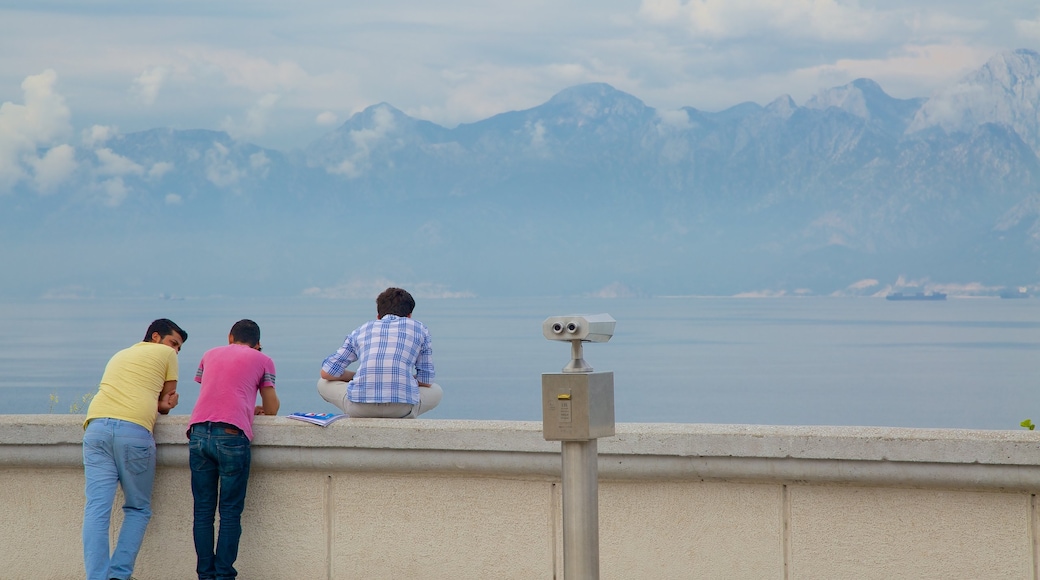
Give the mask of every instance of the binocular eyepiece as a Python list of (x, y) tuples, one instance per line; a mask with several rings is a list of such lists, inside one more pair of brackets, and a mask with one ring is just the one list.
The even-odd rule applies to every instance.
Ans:
[(561, 322), (554, 322), (551, 326), (552, 332), (555, 334), (561, 334), (565, 328), (568, 333), (576, 333), (579, 327), (576, 322), (571, 321), (565, 324)]
[(616, 322), (609, 314), (598, 314), (594, 315), (574, 315), (549, 317), (543, 323), (543, 336), (547, 339), (551, 340), (593, 342), (607, 342), (613, 335)]

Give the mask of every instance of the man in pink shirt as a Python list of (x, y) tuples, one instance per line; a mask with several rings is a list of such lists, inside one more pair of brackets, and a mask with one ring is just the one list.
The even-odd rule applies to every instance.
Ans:
[[(240, 320), (234, 324), (228, 337), (228, 345), (211, 349), (204, 354), (194, 379), (201, 384), (200, 394), (189, 421), (189, 459), (194, 507), (193, 535), (197, 558), (197, 572), (199, 580), (222, 580), (236, 578), (237, 572), (233, 566), (236, 560), (241, 532), (241, 514), (244, 508), (251, 459), (250, 442), (253, 437), (252, 427), (254, 415), (276, 415), (280, 405), (275, 389), (275, 367), (271, 358), (261, 352), (259, 326), (251, 320)], [(220, 518), (219, 534), (214, 538), (214, 518), (219, 508)], [(263, 404), (256, 405), (258, 393)]]

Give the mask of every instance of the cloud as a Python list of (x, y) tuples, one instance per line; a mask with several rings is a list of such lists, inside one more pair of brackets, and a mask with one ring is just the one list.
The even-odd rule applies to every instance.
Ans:
[(278, 94), (269, 93), (262, 96), (246, 111), (244, 122), (236, 123), (230, 116), (226, 117), (221, 128), (236, 138), (250, 138), (263, 135), (266, 131), (275, 106), (281, 98)]
[(1024, 37), (1036, 40), (1040, 40), (1040, 15), (1036, 19), (1018, 19), (1014, 21), (1015, 30)]
[(251, 154), (249, 157), (250, 167), (254, 172), (254, 173), (263, 178), (266, 178), (269, 172), (271, 163), (265, 152), (262, 151)]
[(795, 38), (846, 42), (867, 40), (885, 33), (886, 26), (891, 26), (888, 15), (831, 0), (644, 0), (640, 7), (640, 15), (651, 22), (683, 28), (692, 36), (702, 41), (723, 41), (765, 35)]
[(100, 165), (96, 170), (98, 174), (103, 175), (123, 176), (126, 175), (145, 175), (145, 168), (130, 159), (115, 153), (107, 148), (102, 148), (94, 151)]
[(101, 190), (104, 195), (104, 204), (112, 207), (116, 207), (122, 204), (128, 196), (130, 190), (125, 184), (122, 177), (115, 177), (104, 181), (100, 184)]
[[(63, 86), (73, 87), (77, 118), (106, 121), (134, 131), (150, 127), (138, 107), (126, 107), (127, 99), (147, 104), (164, 126), (216, 128), (228, 117), (236, 135), (252, 135), (269, 147), (302, 146), (316, 138), (318, 128), (336, 125), (351, 112), (384, 100), (409, 114), (447, 126), (538, 105), (566, 86), (589, 81), (607, 82), (658, 107), (718, 110), (749, 100), (764, 103), (786, 92), (797, 100), (860, 75), (875, 79), (891, 94), (904, 97), (926, 96), (951, 77), (947, 62), (934, 69), (925, 58), (913, 72), (900, 71), (901, 55), (918, 46), (988, 55), (1005, 48), (1034, 47), (1040, 34), (1037, 8), (1027, 2), (858, 2), (854, 0), (644, 0), (640, 2), (575, 2), (553, 5), (554, 18), (541, 17), (538, 5), (499, 2), (436, 6), (408, 3), (406, 8), (375, 4), (333, 7), (306, 0), (284, 10), (266, 2), (249, 13), (245, 27), (241, 15), (200, 3), (182, 3), (172, 12), (136, 9), (125, 3), (106, 3), (103, 10), (67, 3), (48, 3), (48, 10), (5, 11), (11, 45), (25, 48), (4, 56), (0, 71), (39, 70), (54, 65), (51, 46), (76, 46), (61, 56)], [(276, 117), (258, 101), (271, 94), (279, 95)], [(953, 70), (964, 70), (982, 62), (972, 56)], [(862, 74), (877, 64), (883, 77)], [(95, 25), (101, 17), (108, 25), (103, 33)], [(887, 77), (900, 83), (891, 88)]]
[(83, 144), (89, 148), (94, 148), (95, 146), (103, 144), (118, 134), (118, 129), (114, 127), (99, 125), (94, 125), (83, 131), (81, 139)]
[(86, 299), (95, 297), (95, 290), (89, 287), (80, 285), (71, 285), (66, 287), (47, 289), (40, 297), (41, 299), (50, 300)]
[(784, 290), (777, 290), (765, 289), (763, 290), (751, 291), (734, 294), (733, 297), (740, 298), (777, 298), (786, 296), (787, 292)]
[(620, 282), (614, 282), (594, 292), (585, 294), (584, 297), (606, 299), (635, 298), (643, 296), (643, 293)]
[(266, 170), (270, 164), (270, 160), (267, 156), (265, 152), (261, 151), (260, 152), (254, 153), (249, 156), (250, 163), (250, 167), (255, 170)]
[[(29, 176), (28, 168), (37, 160), (37, 149), (42, 146), (61, 144), (58, 142), (71, 133), (70, 112), (62, 96), (54, 90), (58, 74), (49, 69), (40, 74), (27, 77), (21, 85), (24, 96), (24, 105), (7, 102), (0, 105), (0, 192), (10, 190), (16, 184)], [(66, 155), (63, 150), (55, 153), (56, 157), (50, 160), (48, 167), (54, 169), (53, 164), (60, 163), (60, 156)]]
[(969, 282), (967, 283), (938, 283), (930, 284), (927, 289), (929, 291), (946, 293), (952, 296), (988, 296), (997, 295), (1005, 287), (1001, 286), (990, 286), (977, 282)]
[(685, 130), (690, 128), (690, 121), (688, 113), (684, 110), (680, 109), (676, 110), (663, 110), (657, 110), (657, 115), (659, 119), (658, 127), (659, 132), (680, 131)]
[(318, 115), (315, 119), (315, 123), (320, 126), (332, 126), (336, 124), (339, 120), (338, 115), (330, 111), (324, 111)]
[(387, 106), (378, 106), (372, 113), (372, 127), (350, 131), (348, 136), (354, 148), (353, 152), (346, 158), (334, 166), (326, 168), (329, 173), (344, 175), (351, 178), (359, 177), (368, 169), (371, 150), (382, 141), (396, 128), (396, 124), (393, 113)]
[(530, 144), (533, 149), (540, 149), (546, 147), (546, 135), (547, 131), (544, 124), (540, 119), (532, 125), (529, 120), (525, 125), (525, 129), (530, 133)]
[(167, 205), (180, 205), (183, 201), (181, 196), (174, 193), (170, 193), (165, 196), (164, 200)]
[(228, 158), (229, 151), (227, 147), (219, 143), (214, 143), (212, 147), (207, 151), (205, 156), (206, 172), (207, 179), (216, 185), (222, 187), (228, 187), (237, 183), (239, 179), (243, 176), (243, 172)]
[(409, 283), (405, 284), (393, 282), (386, 278), (374, 278), (372, 279), (356, 279), (331, 287), (312, 287), (304, 289), (301, 293), (305, 296), (336, 299), (372, 299), (389, 287), (405, 288), (417, 299), (447, 299), (470, 298), (477, 297), (472, 292), (451, 290), (447, 285), (430, 282)]
[(237, 165), (230, 155), (230, 150), (224, 145), (218, 142), (214, 142), (212, 147), (206, 152), (204, 161), (206, 170), (206, 176), (209, 181), (220, 187), (230, 187), (235, 185), (247, 175), (246, 171)]
[(51, 193), (74, 173), (78, 165), (75, 156), (75, 150), (71, 145), (63, 144), (52, 148), (41, 158), (35, 158), (30, 161), (34, 171), (33, 182), (37, 190), (42, 193)]
[(298, 64), (291, 60), (272, 61), (261, 57), (253, 56), (242, 50), (208, 49), (197, 51), (185, 51), (190, 60), (219, 72), (230, 86), (244, 88), (255, 93), (267, 93), (278, 92), (295, 88), (305, 83), (310, 75)]
[(922, 86), (939, 86), (956, 80), (969, 71), (985, 63), (993, 54), (988, 48), (936, 44), (932, 45), (906, 45), (880, 58), (843, 58), (827, 64), (797, 69), (786, 82), (790, 85), (837, 86), (859, 78), (870, 78), (882, 85), (887, 93), (904, 97), (922, 97)]
[(155, 162), (148, 171), (148, 177), (151, 179), (158, 179), (175, 168), (174, 164), (170, 162)]
[(133, 82), (132, 91), (138, 98), (142, 102), (147, 105), (154, 104), (161, 88), (169, 75), (168, 68), (161, 66), (155, 66), (141, 73)]

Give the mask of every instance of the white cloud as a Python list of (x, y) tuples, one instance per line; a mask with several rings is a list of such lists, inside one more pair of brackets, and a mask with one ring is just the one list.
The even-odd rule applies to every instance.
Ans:
[(92, 288), (80, 285), (71, 285), (66, 287), (47, 289), (40, 297), (46, 300), (56, 299), (61, 300), (76, 299), (95, 298), (95, 292)]
[(225, 146), (219, 143), (215, 142), (211, 148), (206, 152), (205, 157), (206, 175), (208, 180), (220, 187), (229, 187), (237, 184), (240, 179), (245, 176), (245, 172), (238, 167), (229, 157), (229, 149)]
[(998, 294), (1003, 288), (1003, 286), (988, 286), (978, 282), (970, 282), (966, 283), (935, 283), (929, 285), (927, 291), (947, 293), (952, 296), (990, 296)]
[(130, 190), (123, 181), (122, 177), (116, 177), (103, 181), (100, 186), (104, 196), (103, 202), (110, 207), (116, 207), (122, 204), (128, 195)]
[(869, 78), (878, 82), (888, 93), (905, 98), (927, 96), (921, 93), (921, 86), (940, 86), (957, 80), (967, 72), (980, 66), (993, 55), (990, 48), (971, 47), (958, 45), (908, 45), (893, 51), (882, 58), (840, 59), (828, 64), (803, 68), (795, 71), (784, 82), (791, 86), (835, 86), (847, 83), (858, 78)]
[(393, 282), (386, 278), (379, 277), (371, 279), (355, 279), (330, 287), (312, 287), (302, 290), (303, 295), (312, 297), (338, 299), (373, 299), (386, 289), (390, 287), (398, 287), (407, 289), (416, 299), (447, 299), (470, 298), (477, 297), (474, 293), (467, 291), (456, 291), (445, 285), (431, 282), (409, 283), (405, 284)]
[(334, 166), (327, 168), (328, 172), (354, 178), (359, 177), (368, 169), (371, 150), (386, 138), (397, 126), (392, 111), (383, 105), (374, 110), (372, 116), (372, 126), (364, 129), (353, 130), (349, 133), (349, 137), (354, 147), (353, 153)]
[(887, 26), (891, 26), (886, 15), (872, 10), (862, 9), (857, 5), (829, 0), (643, 0), (639, 13), (649, 21), (682, 27), (699, 40), (717, 41), (751, 37), (768, 33), (789, 38), (803, 38), (845, 42), (870, 39), (884, 33)]
[[(46, 10), (4, 11), (5, 40), (21, 49), (0, 54), (0, 80), (12, 85), (11, 71), (38, 70), (62, 64), (62, 87), (71, 87), (78, 121), (116, 124), (129, 131), (165, 126), (216, 128), (228, 117), (233, 132), (274, 148), (303, 146), (354, 111), (384, 100), (409, 114), (447, 126), (538, 105), (563, 88), (580, 82), (602, 81), (629, 92), (656, 107), (719, 110), (747, 100), (765, 103), (786, 92), (798, 100), (861, 75), (876, 79), (888, 93), (903, 97), (926, 96), (963, 72), (1003, 48), (1037, 48), (1040, 32), (1037, 7), (1027, 2), (980, 2), (812, 0), (584, 0), (565, 3), (471, 3), (464, 5), (350, 3), (332, 7), (323, 2), (304, 0), (286, 6), (263, 3), (248, 15), (248, 25), (234, 10), (211, 10), (198, 3), (157, 2), (155, 10), (138, 10), (126, 3), (106, 3), (104, 9), (58, 2)], [(916, 47), (971, 56), (953, 65), (941, 59), (906, 57)], [(276, 117), (261, 101), (271, 94), (279, 96)], [(55, 62), (52, 46), (76, 46)], [(127, 103), (149, 103), (149, 118)], [(543, 16), (551, 6), (553, 18)]]
[(155, 66), (146, 70), (134, 79), (132, 87), (133, 92), (141, 102), (147, 105), (153, 105), (157, 98), (160, 90), (169, 75), (168, 68), (161, 66)]
[(868, 288), (874, 287), (878, 285), (879, 281), (875, 279), (863, 279), (851, 284), (847, 288), (850, 290), (864, 290)]
[(77, 168), (78, 164), (75, 157), (75, 150), (71, 145), (63, 144), (52, 148), (41, 158), (31, 160), (34, 172), (33, 181), (36, 189), (42, 193), (50, 193), (67, 180)]
[(309, 77), (308, 73), (296, 62), (286, 59), (274, 61), (239, 50), (214, 49), (184, 51), (189, 60), (220, 72), (229, 86), (245, 88), (254, 93), (271, 93), (295, 88), (306, 82)]
[(144, 175), (146, 171), (144, 167), (129, 159), (114, 152), (107, 148), (102, 148), (94, 151), (100, 165), (96, 170), (98, 174), (103, 175), (121, 176), (128, 175)]
[(315, 119), (315, 123), (320, 126), (332, 126), (336, 124), (339, 120), (338, 115), (330, 111), (325, 111), (317, 115)]
[(1036, 19), (1019, 19), (1014, 21), (1015, 30), (1022, 36), (1036, 40), (1040, 40), (1040, 15)]
[(82, 133), (81, 141), (87, 148), (94, 148), (95, 146), (103, 144), (118, 134), (118, 129), (114, 127), (99, 125), (92, 125), (89, 129), (85, 129)]
[(583, 295), (586, 297), (591, 298), (610, 299), (635, 298), (643, 296), (642, 292), (632, 288), (620, 282), (614, 282), (596, 291)]
[(764, 290), (751, 291), (734, 294), (733, 297), (740, 298), (777, 298), (786, 296), (787, 292), (784, 290), (762, 289)]
[(281, 98), (280, 95), (270, 93), (262, 96), (246, 111), (244, 120), (241, 124), (237, 123), (229, 116), (225, 118), (222, 128), (235, 138), (247, 138), (261, 136), (266, 132), (271, 116), (275, 106)]
[(21, 85), (24, 96), (24, 105), (7, 102), (0, 105), (0, 192), (11, 189), (17, 182), (28, 177), (26, 162), (31, 162), (37, 158), (36, 152), (39, 147), (47, 145), (56, 145), (71, 132), (70, 113), (63, 97), (54, 90), (58, 75), (52, 70), (47, 70), (40, 74), (27, 77)]
[(174, 169), (174, 164), (170, 162), (155, 162), (148, 171), (148, 177), (152, 179), (158, 179), (170, 171)]
[(539, 120), (532, 125), (529, 121), (525, 125), (525, 129), (530, 133), (530, 144), (533, 149), (542, 149), (546, 144), (546, 129), (543, 122)]
[(177, 194), (173, 193), (169, 193), (164, 197), (166, 205), (180, 205), (183, 201), (181, 196)]
[(262, 170), (267, 168), (270, 164), (270, 160), (263, 151), (258, 152), (250, 155), (250, 166), (255, 170)]
[(690, 128), (690, 121), (688, 113), (684, 110), (680, 109), (676, 110), (665, 110), (661, 109), (656, 112), (659, 119), (659, 130), (685, 130)]
[(250, 168), (259, 176), (265, 178), (269, 173), (271, 162), (264, 151), (260, 151), (249, 156)]

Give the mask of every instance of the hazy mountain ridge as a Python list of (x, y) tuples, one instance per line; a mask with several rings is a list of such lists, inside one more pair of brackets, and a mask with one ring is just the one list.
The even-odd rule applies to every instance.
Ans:
[[(1040, 284), (1040, 54), (1019, 50), (1000, 54), (956, 84), (927, 98), (895, 99), (869, 78), (822, 91), (800, 106), (784, 95), (763, 107), (749, 102), (713, 114), (690, 107), (663, 112), (603, 83), (570, 87), (541, 105), (450, 128), (410, 117), (386, 103), (370, 106), (302, 151), (279, 152), (236, 141), (222, 132), (157, 129), (112, 137), (76, 151), (79, 167), (70, 185), (44, 198), (25, 185), (0, 198), (7, 244), (72, 231), (90, 239), (91, 248), (117, 252), (121, 244), (156, 227), (191, 232), (195, 264), (215, 247), (238, 256), (242, 236), (262, 235), (269, 257), (247, 256), (248, 281), (287, 291), (370, 276), (430, 283), (479, 294), (580, 293), (622, 287), (636, 294), (731, 294), (746, 291), (874, 294), (903, 276), (936, 284), (981, 283), (981, 293), (995, 293), (1004, 285)], [(12, 291), (37, 292), (59, 285), (105, 288), (120, 282), (90, 276), (97, 268), (3, 285)], [(323, 252), (349, 239), (342, 271), (323, 265)], [(224, 266), (192, 277), (219, 287), (236, 260), (229, 255)], [(878, 279), (878, 284), (842, 290), (864, 279)]]

